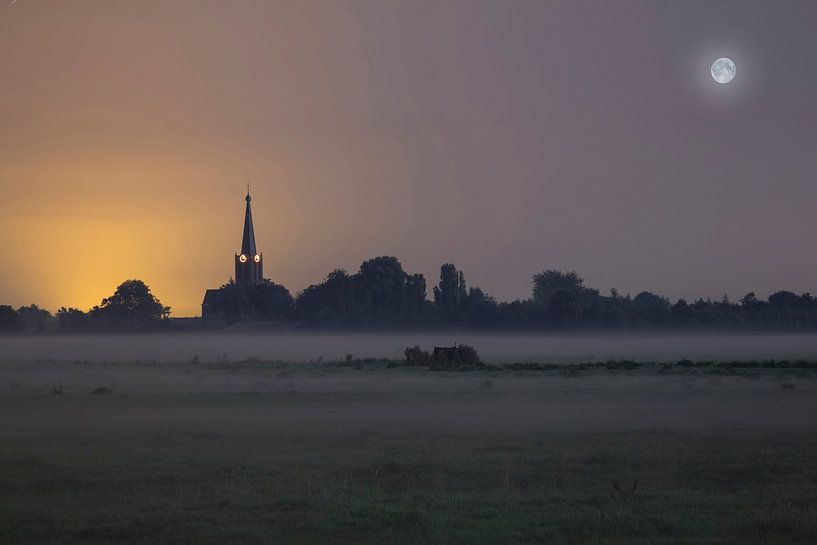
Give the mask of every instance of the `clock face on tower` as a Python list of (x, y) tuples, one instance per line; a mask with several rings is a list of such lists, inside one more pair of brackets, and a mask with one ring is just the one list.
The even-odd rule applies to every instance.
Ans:
[(254, 261), (257, 263), (259, 263), (261, 258), (260, 257), (260, 256), (256, 254), (254, 257)]
[(240, 262), (243, 263), (247, 262), (247, 256), (243, 254), (242, 253), (239, 257)]

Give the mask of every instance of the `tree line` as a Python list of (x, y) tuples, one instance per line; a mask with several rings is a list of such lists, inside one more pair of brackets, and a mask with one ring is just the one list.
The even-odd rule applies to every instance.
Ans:
[(153, 331), (166, 328), (171, 324), (170, 315), (170, 307), (164, 306), (142, 280), (127, 280), (117, 287), (114, 294), (102, 300), (100, 304), (87, 311), (74, 308), (60, 308), (55, 315), (33, 304), (16, 309), (7, 305), (0, 305), (0, 332), (11, 333), (53, 333), (57, 332), (70, 333), (108, 331)]
[(779, 330), (792, 331), (817, 329), (817, 299), (808, 293), (800, 295), (787, 291), (778, 291), (763, 301), (750, 292), (734, 304), (726, 298), (716, 301), (700, 298), (691, 302), (681, 299), (671, 302), (668, 298), (645, 291), (634, 295), (621, 295), (614, 289), (607, 295), (585, 285), (584, 279), (573, 271), (545, 270), (532, 276), (532, 288), (530, 298), (501, 303), (478, 287), (468, 286), (463, 272), (450, 262), (441, 266), (439, 280), (428, 299), (424, 275), (405, 273), (395, 257), (378, 257), (364, 262), (354, 275), (340, 269), (330, 273), (324, 281), (303, 290), (294, 301), (290, 317), (306, 327), (336, 329), (420, 328), (429, 329), (451, 328), (518, 331), (599, 330), (674, 330), (697, 331), (728, 330)]
[[(808, 293), (798, 295), (789, 291), (778, 291), (763, 301), (750, 292), (738, 301), (701, 299), (689, 302), (683, 299), (672, 302), (668, 298), (648, 292), (622, 296), (615, 289), (606, 295), (586, 285), (578, 273), (549, 269), (533, 275), (530, 298), (501, 303), (478, 287), (468, 286), (463, 272), (450, 262), (441, 266), (439, 280), (431, 289), (430, 298), (424, 275), (406, 273), (397, 257), (383, 256), (364, 261), (357, 272), (351, 274), (342, 269), (332, 271), (322, 282), (310, 286), (293, 296), (285, 287), (267, 280), (258, 285), (242, 286), (231, 281), (220, 288), (217, 307), (202, 321), (202, 326), (216, 328), (240, 321), (261, 320), (278, 322), (293, 329), (316, 330), (435, 330), (460, 329), (535, 332), (573, 330), (670, 331), (736, 331), (743, 330), (808, 331), (817, 330), (817, 299)], [(0, 305), (0, 331), (27, 333), (173, 329), (174, 321), (169, 319), (170, 309), (162, 304), (140, 280), (128, 280), (119, 286), (114, 294), (87, 312), (72, 308), (62, 308), (54, 315), (34, 305), (17, 309)]]

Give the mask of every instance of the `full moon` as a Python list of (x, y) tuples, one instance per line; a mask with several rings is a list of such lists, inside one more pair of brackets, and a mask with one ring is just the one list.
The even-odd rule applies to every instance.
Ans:
[(711, 65), (711, 75), (716, 82), (723, 84), (729, 83), (735, 76), (736, 72), (736, 65), (730, 58), (719, 58)]

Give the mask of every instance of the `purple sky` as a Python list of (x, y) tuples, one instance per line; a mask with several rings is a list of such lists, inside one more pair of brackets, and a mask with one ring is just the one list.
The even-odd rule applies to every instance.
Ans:
[[(614, 286), (623, 293), (650, 290), (676, 298), (739, 296), (779, 289), (817, 292), (817, 213), (817, 2), (668, 2), (499, 1), (428, 2), (79, 2), (63, 5), (21, 0), (0, 5), (0, 191), (0, 254), (0, 303), (90, 306), (127, 277), (143, 277), (178, 314), (195, 314), (204, 289), (226, 281), (240, 242), (244, 184), (252, 181), (258, 245), (265, 255), (265, 274), (296, 292), (338, 266), (355, 271), (362, 258), (397, 254), (408, 271), (425, 273), (431, 286), (443, 261), (454, 261), (470, 281), (503, 300), (529, 295), (531, 274), (546, 268), (575, 269), (603, 292)], [(726, 86), (709, 77), (710, 63), (723, 55), (737, 62), (737, 78)], [(22, 267), (31, 250), (65, 249), (58, 265)], [(114, 247), (117, 232), (137, 253)]]

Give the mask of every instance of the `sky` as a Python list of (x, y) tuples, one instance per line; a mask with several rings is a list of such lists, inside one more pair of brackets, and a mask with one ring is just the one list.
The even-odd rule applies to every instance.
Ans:
[[(502, 300), (529, 297), (531, 274), (549, 268), (578, 271), (592, 287), (635, 294), (645, 290), (676, 298), (763, 296), (780, 289), (817, 293), (817, 32), (817, 2), (809, 1), (482, 1), (175, 1), (169, 2), (0, 0), (0, 304), (91, 308), (126, 278), (142, 278), (176, 316), (198, 315), (204, 289), (220, 286), (233, 274), (233, 256), (240, 248), (246, 183), (251, 184), (257, 244), (265, 259), (265, 276), (297, 292), (339, 267), (355, 272), (363, 259), (381, 255), (398, 256), (407, 271), (424, 273), (431, 289), (445, 261), (465, 271), (466, 280)], [(710, 63), (724, 55), (736, 61), (737, 77), (726, 86), (711, 80)]]

